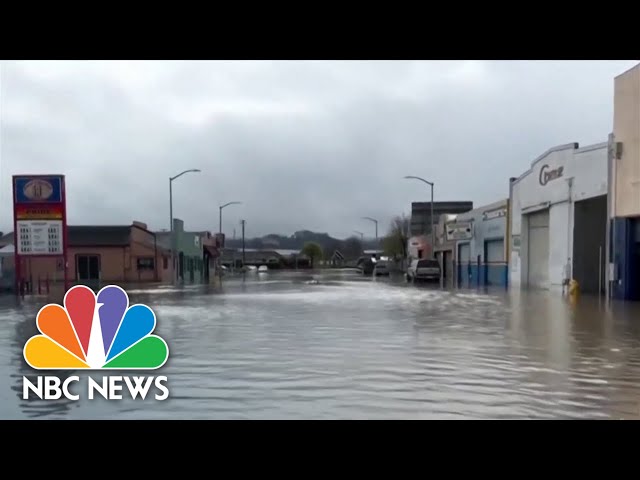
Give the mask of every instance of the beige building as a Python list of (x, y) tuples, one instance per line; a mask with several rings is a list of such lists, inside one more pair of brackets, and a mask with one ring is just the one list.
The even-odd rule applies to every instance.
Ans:
[(640, 300), (640, 63), (633, 68), (614, 78), (614, 108), (613, 131), (609, 141), (609, 213), (611, 220), (610, 224), (609, 273), (609, 286), (610, 296), (617, 299)]
[(640, 63), (633, 68), (615, 78), (614, 83), (614, 117), (613, 128), (614, 154), (615, 160), (612, 164), (612, 192), (611, 217), (640, 217)]

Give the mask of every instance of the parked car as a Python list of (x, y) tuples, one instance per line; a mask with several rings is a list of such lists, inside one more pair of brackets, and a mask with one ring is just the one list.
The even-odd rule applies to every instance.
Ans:
[(364, 275), (371, 275), (374, 271), (376, 263), (374, 261), (371, 257), (359, 257), (357, 264), (357, 268), (360, 273)]
[(438, 260), (432, 259), (414, 259), (407, 269), (406, 276), (407, 281), (414, 282), (419, 280), (434, 281), (439, 281), (441, 276), (441, 268)]
[(384, 275), (390, 275), (388, 262), (383, 260), (378, 260), (375, 264), (373, 273), (375, 276)]

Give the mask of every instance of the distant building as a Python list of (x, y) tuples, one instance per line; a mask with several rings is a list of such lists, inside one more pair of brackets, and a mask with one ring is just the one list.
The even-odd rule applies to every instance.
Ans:
[(220, 255), (217, 245), (222, 240), (209, 232), (197, 231), (193, 232), (185, 231), (184, 222), (180, 219), (174, 218), (173, 234), (174, 242), (171, 241), (171, 232), (162, 231), (157, 233), (159, 244), (169, 252), (169, 263), (171, 249), (175, 252), (173, 256), (175, 264), (175, 281), (183, 283), (209, 283), (214, 279), (215, 261)]
[[(155, 233), (148, 230), (146, 224), (134, 221), (131, 225), (87, 226), (68, 226), (68, 277), (72, 283), (96, 286), (107, 283), (119, 284), (145, 282), (161, 282), (170, 280), (171, 276), (168, 261), (169, 252), (159, 245)], [(61, 258), (30, 258), (24, 255), (21, 259), (21, 278), (28, 283), (30, 289), (35, 293), (39, 282), (61, 282), (64, 278), (64, 266)], [(15, 275), (14, 258), (8, 256), (2, 259), (3, 275)]]
[(227, 248), (222, 250), (221, 264), (227, 267), (231, 267), (240, 268), (244, 265), (259, 266), (265, 265), (272, 269), (287, 268), (307, 268), (310, 264), (309, 258), (298, 250), (292, 249), (262, 249), (244, 248), (244, 254), (242, 249), (235, 249)]
[[(431, 232), (431, 202), (412, 202), (411, 209), (410, 236), (418, 236), (423, 235), (430, 236)], [(469, 201), (452, 201), (448, 202), (433, 202), (434, 225), (438, 224), (441, 215), (450, 214), (457, 214), (466, 212), (473, 209), (473, 202)]]
[(431, 254), (432, 250), (431, 245), (431, 240), (425, 235), (418, 235), (410, 237), (407, 241), (407, 259), (409, 263), (413, 260), (418, 259), (427, 258), (431, 258)]

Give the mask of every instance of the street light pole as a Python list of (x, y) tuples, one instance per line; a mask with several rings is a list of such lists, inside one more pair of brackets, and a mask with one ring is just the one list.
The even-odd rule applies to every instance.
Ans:
[(245, 225), (246, 221), (244, 219), (240, 221), (242, 228), (242, 256), (243, 270), (245, 266)]
[(233, 202), (229, 202), (219, 207), (219, 233), (222, 234), (222, 212), (223, 208), (227, 207), (227, 206), (236, 204), (240, 204), (243, 202), (234, 201)]
[(436, 256), (435, 255), (435, 240), (434, 217), (433, 211), (434, 205), (434, 183), (420, 177), (414, 176), (405, 176), (404, 179), (415, 179), (423, 182), (427, 184), (431, 187), (431, 191), (430, 214), (431, 232), (432, 250), (432, 257)]
[(379, 246), (377, 245), (378, 241), (378, 220), (375, 219), (370, 217), (361, 217), (364, 219), (374, 222), (375, 226), (375, 230), (376, 246)]
[(175, 252), (173, 224), (173, 218), (172, 195), (172, 182), (181, 176), (189, 172), (198, 173), (202, 171), (198, 169), (188, 169), (174, 176), (169, 178), (170, 207), (170, 246), (171, 254), (172, 276), (172, 284), (175, 283), (176, 276), (175, 259)]
[(359, 231), (355, 231), (354, 229), (354, 233), (355, 233), (359, 234), (361, 238), (361, 243), (364, 239), (364, 233)]

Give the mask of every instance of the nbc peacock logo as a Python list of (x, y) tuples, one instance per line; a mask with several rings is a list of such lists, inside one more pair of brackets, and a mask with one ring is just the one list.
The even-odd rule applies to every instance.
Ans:
[(168, 359), (168, 347), (165, 341), (152, 333), (156, 326), (156, 317), (151, 308), (143, 304), (129, 305), (128, 295), (121, 287), (114, 285), (105, 286), (96, 295), (89, 287), (78, 285), (68, 290), (64, 298), (64, 307), (57, 304), (48, 304), (41, 308), (36, 319), (37, 328), (43, 334), (33, 336), (26, 342), (23, 352), (25, 360), (32, 368), (40, 370), (115, 369), (153, 370), (162, 367)]

